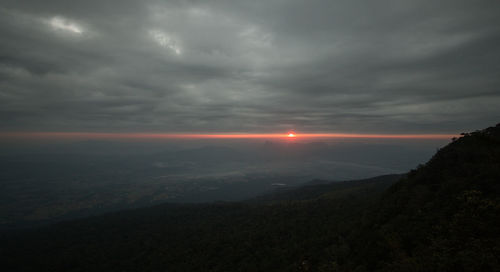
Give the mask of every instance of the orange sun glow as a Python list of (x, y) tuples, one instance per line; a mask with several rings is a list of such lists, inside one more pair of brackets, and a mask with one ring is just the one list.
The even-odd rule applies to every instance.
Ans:
[(95, 132), (0, 132), (0, 140), (5, 139), (94, 139), (244, 139), (267, 138), (299, 138), (303, 139), (320, 138), (368, 138), (391, 139), (449, 139), (459, 136), (454, 134), (360, 134), (338, 133), (302, 133), (298, 135), (292, 130), (287, 133), (269, 133), (265, 134), (253, 133), (224, 133), (202, 134), (192, 133), (194, 134), (184, 133), (117, 133)]

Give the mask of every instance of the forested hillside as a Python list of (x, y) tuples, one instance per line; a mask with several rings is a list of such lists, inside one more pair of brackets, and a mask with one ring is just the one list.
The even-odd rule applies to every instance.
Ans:
[(36, 271), (94, 271), (98, 270), (121, 271), (500, 271), (500, 125), (480, 131), (465, 134), (437, 152), (430, 161), (403, 176), (387, 176), (369, 180), (309, 186), (245, 202), (186, 205), (178, 204), (167, 204), (62, 223), (35, 230), (3, 233), (1, 239), (2, 267), (9, 271), (29, 270)]

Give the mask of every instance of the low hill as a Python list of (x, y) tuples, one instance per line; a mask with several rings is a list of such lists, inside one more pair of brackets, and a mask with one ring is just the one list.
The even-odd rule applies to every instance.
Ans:
[(465, 134), (437, 152), (429, 162), (401, 177), (392, 176), (348, 183), (311, 185), (294, 191), (288, 191), (246, 202), (187, 205), (162, 205), (154, 207), (120, 212), (64, 223), (29, 231), (3, 233), (0, 241), (3, 260), (1, 266), (8, 271), (94, 271), (98, 270), (119, 271), (500, 271), (500, 125), (483, 130)]

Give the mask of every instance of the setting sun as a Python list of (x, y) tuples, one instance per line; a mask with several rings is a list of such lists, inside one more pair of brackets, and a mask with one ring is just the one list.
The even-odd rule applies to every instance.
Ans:
[(287, 136), (292, 138), (297, 136), (293, 133), (289, 133)]

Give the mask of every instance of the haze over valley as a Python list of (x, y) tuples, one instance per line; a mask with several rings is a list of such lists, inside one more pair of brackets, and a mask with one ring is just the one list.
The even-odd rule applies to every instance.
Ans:
[(361, 179), (381, 175), (406, 172), (429, 158), (447, 140), (401, 140), (397, 141), (340, 139), (320, 142), (310, 142), (297, 139), (274, 140), (237, 141), (231, 143), (216, 141), (187, 141), (141, 142), (93, 140), (71, 142), (33, 143), (28, 150), (25, 145), (4, 146), (0, 161), (1, 184), (3, 189), (0, 194), (1, 227), (28, 226), (71, 218), (91, 215), (119, 209), (146, 206), (167, 202), (183, 203), (244, 200), (277, 190), (284, 190), (313, 181), (319, 182)]

